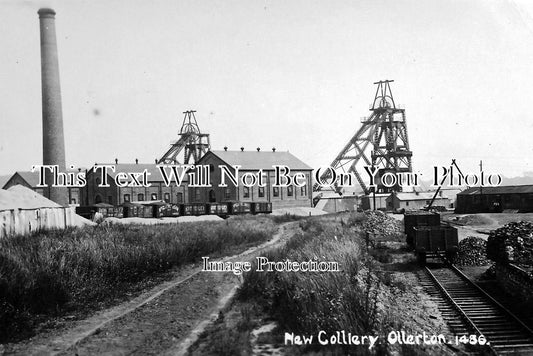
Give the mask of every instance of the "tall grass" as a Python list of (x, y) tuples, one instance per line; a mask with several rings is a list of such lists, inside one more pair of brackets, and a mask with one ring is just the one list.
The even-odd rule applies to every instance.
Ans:
[(18, 236), (0, 241), (0, 342), (6, 341), (20, 332), (31, 328), (32, 316), (41, 314), (53, 315), (69, 310), (75, 310), (105, 302), (124, 294), (132, 285), (177, 266), (199, 260), (203, 256), (214, 256), (233, 253), (266, 240), (273, 235), (273, 223), (267, 219), (255, 219), (249, 222), (240, 219), (233, 221), (155, 225), (151, 226), (130, 226), (118, 225), (90, 227), (44, 233), (28, 236)]
[[(374, 325), (376, 302), (376, 294), (379, 284), (376, 278), (370, 274), (363, 262), (360, 244), (356, 239), (343, 236), (336, 230), (323, 229), (321, 225), (306, 227), (309, 229), (291, 238), (285, 247), (264, 255), (271, 261), (283, 261), (287, 259), (294, 261), (305, 261), (310, 260), (339, 262), (341, 272), (277, 272), (273, 273), (257, 272), (254, 267), (251, 272), (245, 275), (244, 283), (239, 296), (244, 300), (259, 297), (284, 329), (304, 333), (314, 333), (321, 331), (351, 330), (362, 333), (371, 332)], [(337, 240), (333, 237), (334, 233), (338, 233)], [(309, 220), (306, 225), (313, 221)]]
[[(304, 220), (300, 222), (302, 232), (292, 237), (284, 247), (265, 255), (271, 261), (305, 261), (312, 259), (323, 261), (337, 261), (340, 266), (340, 272), (257, 272), (254, 268), (244, 276), (244, 282), (238, 297), (243, 301), (256, 301), (262, 304), (266, 312), (278, 322), (280, 330), (305, 335), (315, 335), (322, 330), (329, 335), (341, 329), (359, 335), (380, 335), (383, 339), (391, 330), (432, 330), (431, 320), (425, 324), (424, 310), (416, 308), (417, 303), (421, 303), (416, 291), (409, 289), (416, 278), (412, 276), (399, 280), (395, 275), (394, 279), (380, 271), (380, 264), (366, 247), (362, 225), (368, 220), (356, 215), (345, 224), (343, 219), (340, 224), (330, 219), (322, 218)], [(390, 346), (382, 342), (372, 350), (373, 354), (390, 354)], [(339, 346), (340, 349), (328, 350), (341, 354), (354, 352), (353, 346)], [(314, 344), (309, 349), (324, 352), (323, 346)], [(360, 347), (356, 354), (365, 354), (369, 350)], [(412, 322), (413, 318), (421, 323), (422, 327)]]

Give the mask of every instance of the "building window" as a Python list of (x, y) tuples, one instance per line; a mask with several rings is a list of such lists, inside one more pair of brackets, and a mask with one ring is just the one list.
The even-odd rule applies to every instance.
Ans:
[(300, 190), (301, 196), (306, 196), (307, 194), (307, 186), (305, 185), (301, 187)]
[(199, 188), (195, 188), (195, 201), (200, 201), (201, 196), (201, 192)]
[(158, 197), (157, 193), (151, 193), (151, 200), (157, 200), (158, 198)]
[(279, 187), (273, 187), (273, 196), (275, 197), (279, 197)]
[(409, 201), (406, 201), (406, 206), (409, 206)]
[(138, 193), (137, 200), (140, 201), (144, 201), (144, 194), (140, 193), (139, 195)]
[(178, 192), (177, 195), (177, 203), (183, 203), (183, 194), (182, 192)]
[(112, 196), (108, 196), (108, 203), (112, 205), (113, 203), (113, 197)]
[(170, 193), (164, 193), (164, 201), (168, 203), (170, 203)]
[(287, 189), (287, 196), (293, 196), (293, 186), (288, 186)]
[(231, 190), (229, 188), (225, 188), (225, 199), (228, 200), (231, 198)]
[(258, 196), (262, 198), (265, 196), (265, 191), (264, 187), (258, 187)]
[(76, 204), (76, 199), (74, 198), (71, 199), (71, 204)]
[(245, 198), (249, 198), (250, 196), (250, 188), (248, 187), (243, 187), (243, 197)]
[(215, 168), (213, 164), (209, 164), (209, 166), (210, 172), (214, 172)]
[(124, 202), (130, 202), (130, 194), (125, 194), (123, 198), (124, 200)]

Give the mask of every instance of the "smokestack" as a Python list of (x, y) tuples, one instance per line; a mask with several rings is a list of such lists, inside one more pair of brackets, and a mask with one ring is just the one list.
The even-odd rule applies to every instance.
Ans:
[[(41, 66), (42, 92), (42, 111), (43, 133), (43, 165), (58, 165), (60, 171), (64, 172), (66, 167), (65, 160), (65, 154), (61, 97), (56, 35), (55, 30), (55, 10), (47, 8), (42, 8), (38, 11), (40, 22)], [(64, 206), (68, 206), (68, 199), (67, 188), (50, 187), (46, 189), (48, 194), (44, 193), (53, 201)], [(51, 173), (45, 178), (48, 185), (52, 185), (52, 176)]]

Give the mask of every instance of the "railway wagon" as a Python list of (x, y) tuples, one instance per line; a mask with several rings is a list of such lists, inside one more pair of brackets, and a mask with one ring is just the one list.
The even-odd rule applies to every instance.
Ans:
[(427, 258), (445, 257), (451, 260), (454, 258), (458, 251), (458, 233), (456, 228), (448, 225), (441, 225), (439, 226), (421, 226), (413, 228), (413, 246), (418, 259), (420, 263), (424, 264)]
[(161, 213), (160, 213), (162, 217), (179, 217), (180, 215), (180, 206), (175, 204), (169, 204), (165, 206), (162, 206), (160, 209)]
[(123, 218), (123, 212), (122, 207), (116, 207), (103, 203), (99, 203), (92, 206), (79, 206), (75, 208), (75, 213), (89, 220), (93, 220), (96, 213), (100, 213), (103, 218), (112, 217)]
[(252, 213), (252, 203), (248, 202), (229, 202), (228, 204), (229, 214), (232, 215), (248, 214)]
[(103, 217), (116, 217), (123, 218), (134, 217), (151, 218), (174, 217), (187, 216), (216, 215), (225, 218), (230, 215), (253, 214), (268, 214), (272, 212), (272, 203), (268, 202), (223, 202), (199, 203), (171, 204), (160, 202), (155, 202), (148, 204), (143, 204), (127, 202), (121, 206), (115, 207), (111, 206), (84, 206), (76, 208), (76, 213), (92, 220), (96, 212), (101, 213)]
[(440, 226), (440, 214), (435, 212), (423, 211), (410, 211), (404, 213), (404, 231), (406, 235), (406, 241), (409, 246), (413, 247), (413, 241), (415, 233), (414, 230), (415, 227), (434, 226)]
[(198, 203), (190, 203), (186, 204), (181, 204), (180, 208), (182, 208), (180, 212), (182, 216), (193, 216), (206, 215), (206, 204)]
[(226, 217), (229, 213), (228, 203), (220, 203), (212, 202), (206, 204), (206, 213), (210, 215), (217, 215), (221, 217)]
[(251, 208), (253, 214), (267, 214), (272, 213), (272, 203), (268, 202), (253, 202)]

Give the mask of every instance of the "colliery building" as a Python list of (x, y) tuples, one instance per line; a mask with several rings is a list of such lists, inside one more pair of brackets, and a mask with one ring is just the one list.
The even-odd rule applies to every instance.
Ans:
[[(267, 151), (265, 152), (258, 149), (254, 151), (230, 151), (226, 149), (222, 151), (208, 151), (196, 164), (210, 166), (211, 183), (212, 187), (205, 187), (197, 188), (189, 187), (190, 203), (223, 202), (237, 201), (244, 202), (271, 202), (273, 209), (292, 207), (312, 207), (312, 184), (311, 180), (312, 168), (288, 152)], [(305, 185), (298, 187), (291, 185), (287, 187), (274, 187), (275, 172), (273, 166), (279, 166), (283, 165), (289, 167), (291, 177), (300, 172), (305, 178)], [(260, 187), (257, 183), (250, 187), (246, 187), (242, 182), (243, 174), (256, 174), (260, 169), (264, 174), (264, 187)], [(227, 187), (220, 187), (221, 181), (221, 171), (220, 166), (226, 166), (237, 179), (238, 187), (226, 178)], [(238, 174), (235, 174), (234, 166), (240, 166)]]
[[(115, 172), (107, 168), (107, 182), (110, 187), (102, 187), (101, 167), (95, 171), (94, 167), (87, 171), (87, 182), (86, 186), (80, 189), (82, 205), (90, 206), (101, 203), (106, 203), (114, 206), (125, 205), (123, 203), (153, 201), (163, 201), (167, 203), (174, 204), (184, 203), (188, 201), (188, 189), (187, 191), (188, 180), (186, 174), (180, 186), (173, 184), (166, 186), (159, 169), (155, 163), (149, 164), (138, 163), (126, 164), (120, 164), (116, 163), (107, 165), (115, 165)], [(151, 183), (149, 187), (119, 187), (115, 182), (114, 177), (117, 172), (143, 172), (145, 169), (148, 174), (147, 183)]]
[[(39, 172), (23, 171), (17, 171), (12, 175), (2, 188), (6, 190), (13, 186), (20, 185), (30, 189), (41, 195), (45, 195), (44, 188), (38, 186), (39, 182)], [(83, 188), (73, 187), (68, 187), (67, 190), (68, 201), (69, 205), (80, 205), (80, 190)], [(72, 171), (66, 171), (69, 172), (74, 172)]]
[(386, 200), (388, 209), (396, 210), (400, 209), (411, 210), (416, 210), (421, 209), (429, 205), (433, 199), (433, 202), (432, 206), (436, 206), (449, 207), (451, 204), (451, 200), (440, 192), (435, 197), (435, 192), (393, 192)]
[(523, 185), (519, 186), (483, 187), (475, 187), (469, 188), (457, 194), (457, 203), (455, 213), (472, 213), (495, 212), (501, 212), (504, 210), (516, 210), (520, 212), (533, 212), (533, 185)]

